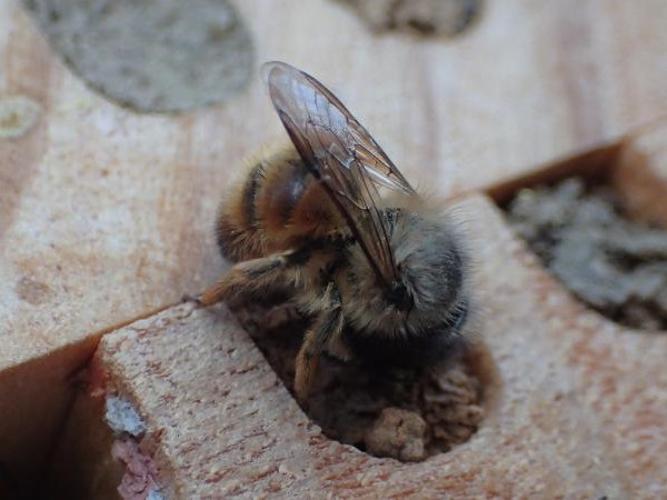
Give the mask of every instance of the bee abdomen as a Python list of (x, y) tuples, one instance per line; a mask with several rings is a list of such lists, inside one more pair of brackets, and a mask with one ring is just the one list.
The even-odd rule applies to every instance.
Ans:
[(236, 262), (264, 256), (274, 252), (286, 250), (298, 243), (300, 239), (306, 239), (316, 233), (329, 231), (334, 221), (326, 195), (317, 184), (294, 149), (285, 149), (252, 163), (247, 174), (239, 184), (234, 185), (222, 203), (216, 224), (218, 244), (224, 257)]
[(255, 198), (263, 177), (263, 167), (261, 163), (253, 163), (242, 181), (232, 186), (221, 204), (216, 224), (216, 231), (217, 241), (223, 256), (235, 262), (260, 257), (263, 253), (263, 243), (261, 234), (257, 229), (257, 216), (255, 208)]

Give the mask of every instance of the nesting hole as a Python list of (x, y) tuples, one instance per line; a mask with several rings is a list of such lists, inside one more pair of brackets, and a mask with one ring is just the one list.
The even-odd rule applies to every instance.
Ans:
[[(487, 385), (493, 376), (489, 354), (481, 344), (475, 344), (439, 367), (426, 370), (374, 370), (356, 362), (343, 362), (325, 354), (321, 359), (315, 384), (306, 404), (301, 407), (329, 438), (351, 445), (374, 456), (389, 457), (408, 462), (420, 461), (467, 441), (476, 431), (484, 416)], [(309, 322), (283, 306), (245, 305), (234, 312), (285, 385), (292, 394), (296, 355)]]
[(493, 188), (490, 193), (504, 210), (513, 229), (524, 239), (552, 273), (583, 302), (606, 317), (626, 327), (650, 331), (667, 331), (667, 205), (664, 201), (667, 191), (664, 178), (657, 174), (655, 159), (628, 144), (618, 143), (551, 165), (529, 177), (515, 180)]

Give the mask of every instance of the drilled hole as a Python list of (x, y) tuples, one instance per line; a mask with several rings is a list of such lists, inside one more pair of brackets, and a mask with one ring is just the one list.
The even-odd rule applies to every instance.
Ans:
[(651, 331), (667, 331), (667, 232), (657, 217), (651, 217), (648, 212), (639, 217), (636, 211), (629, 212), (638, 196), (636, 179), (650, 174), (651, 166), (642, 161), (641, 155), (631, 154), (619, 147), (608, 151), (608, 156), (588, 155), (551, 167), (551, 173), (563, 170), (563, 165), (569, 165), (566, 176), (552, 177), (547, 170), (543, 182), (516, 184), (516, 190), (500, 202), (514, 230), (523, 237), (549, 270), (582, 301), (608, 318), (626, 327)]
[[(321, 359), (316, 382), (304, 410), (329, 438), (348, 444), (375, 456), (390, 457), (403, 461), (420, 461), (467, 441), (476, 431), (483, 417), (486, 383), (490, 379), (488, 355), (480, 345), (471, 347), (441, 368), (422, 371), (398, 370), (378, 372), (354, 362), (342, 362), (326, 355)], [(285, 309), (278, 306), (272, 309), (260, 306), (246, 306), (236, 310), (236, 314), (287, 388), (293, 393), (294, 363), (308, 321), (303, 319), (285, 320)]]

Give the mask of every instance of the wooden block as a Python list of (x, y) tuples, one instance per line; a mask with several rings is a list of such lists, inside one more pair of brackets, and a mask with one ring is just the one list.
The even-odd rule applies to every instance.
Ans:
[[(1, 462), (15, 462), (19, 456), (43, 456), (66, 407), (67, 386), (61, 376), (48, 388), (54, 396), (34, 411), (30, 391), (40, 392), (42, 380), (51, 380), (49, 359), (56, 360), (59, 374), (72, 371), (103, 332), (206, 287), (224, 267), (218, 257), (211, 230), (218, 198), (242, 158), (272, 138), (285, 136), (256, 77), (247, 91), (224, 105), (180, 115), (139, 115), (111, 104), (85, 86), (51, 50), (17, 0), (0, 1), (0, 101), (16, 95), (34, 102), (21, 133), (0, 137), (0, 380)], [(340, 95), (412, 181), (442, 195), (476, 189), (529, 171), (533, 166), (611, 140), (633, 127), (653, 119), (666, 110), (664, 48), (667, 44), (667, 4), (654, 0), (637, 6), (624, 2), (489, 2), (479, 25), (456, 41), (429, 40), (401, 35), (373, 36), (349, 9), (329, 0), (274, 2), (254, 0), (237, 4), (255, 39), (257, 60), (284, 59), (313, 73)], [(29, 380), (36, 381), (21, 397), (15, 388)], [(58, 357), (58, 353), (71, 348), (76, 355)]]
[(250, 339), (224, 308), (200, 310), (184, 304), (104, 336), (95, 359), (107, 373), (107, 392), (130, 400), (148, 428), (139, 448), (156, 464), (162, 493), (169, 497), (197, 498), (236, 495), (248, 497), (360, 496), (441, 498), (445, 495), (455, 497), (661, 497), (667, 494), (667, 479), (662, 472), (667, 466), (667, 381), (664, 370), (667, 342), (665, 336), (631, 331), (612, 323), (582, 306), (541, 267), (537, 260), (513, 234), (488, 198), (475, 195), (462, 200), (456, 208), (463, 219), (474, 252), (478, 298), (487, 316), (479, 334), (493, 361), (486, 369), (485, 417), (478, 432), (466, 443), (419, 464), (403, 464), (393, 460), (372, 457), (352, 447), (328, 440), (300, 409)]
[(610, 178), (612, 183), (621, 195), (628, 212), (638, 219), (642, 219), (652, 223), (667, 227), (667, 204), (664, 197), (667, 192), (667, 121), (662, 121), (643, 128), (641, 132), (628, 138), (611, 174)]
[(49, 467), (50, 453), (56, 443), (63, 424), (63, 417), (72, 403), (75, 395), (73, 384), (77, 366), (81, 370), (90, 358), (97, 339), (91, 338), (86, 341), (60, 348), (32, 362), (18, 365), (0, 372), (0, 462), (0, 468), (7, 477), (7, 482), (12, 485), (12, 489), (22, 489), (23, 485), (34, 486), (34, 478), (44, 476)]

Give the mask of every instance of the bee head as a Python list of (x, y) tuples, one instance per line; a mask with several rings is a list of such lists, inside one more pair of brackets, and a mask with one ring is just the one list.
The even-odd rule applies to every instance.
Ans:
[(414, 305), (414, 300), (407, 287), (401, 280), (397, 280), (392, 283), (387, 291), (386, 296), (387, 301), (395, 306), (400, 311), (410, 311)]
[(382, 331), (400, 336), (417, 334), (434, 329), (452, 322), (465, 298), (465, 265), (456, 234), (440, 216), (427, 217), (404, 210), (393, 212), (390, 222), (390, 244), (397, 271), (396, 279), (388, 285), (380, 282), (372, 271), (362, 251), (357, 248), (352, 248), (350, 262), (351, 266), (346, 288), (349, 306), (346, 316), (357, 329), (365, 331)]
[(442, 221), (425, 219), (411, 214), (405, 214), (400, 223), (395, 226), (391, 241), (399, 276), (398, 284), (393, 285), (388, 295), (389, 300), (400, 310), (405, 310), (425, 318), (432, 315), (436, 316), (450, 309), (458, 301), (463, 286), (465, 267), (462, 254), (457, 242), (456, 236)]

